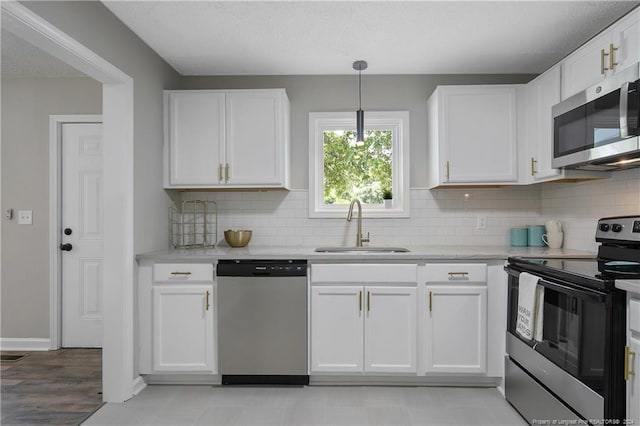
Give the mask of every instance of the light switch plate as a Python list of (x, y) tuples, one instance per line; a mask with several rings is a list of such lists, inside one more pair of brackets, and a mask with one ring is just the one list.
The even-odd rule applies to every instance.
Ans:
[(18, 213), (18, 224), (23, 225), (32, 225), (32, 214), (33, 214), (32, 210), (19, 210)]

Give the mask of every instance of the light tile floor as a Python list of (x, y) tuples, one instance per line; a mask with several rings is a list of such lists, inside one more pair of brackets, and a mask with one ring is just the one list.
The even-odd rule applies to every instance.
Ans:
[(86, 425), (336, 425), (527, 425), (524, 421), (495, 388), (407, 387), (320, 386), (298, 387), (240, 387), (155, 385), (146, 387), (138, 396), (122, 404), (106, 404), (86, 421)]

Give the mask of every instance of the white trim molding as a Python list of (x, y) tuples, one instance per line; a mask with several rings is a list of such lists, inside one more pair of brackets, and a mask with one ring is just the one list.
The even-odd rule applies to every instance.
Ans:
[(146, 388), (147, 384), (143, 378), (141, 377), (143, 376), (139, 376), (135, 379), (134, 379), (132, 387), (132, 391), (134, 396), (139, 394), (144, 388)]
[(102, 115), (50, 115), (49, 124), (49, 248), (49, 283), (50, 305), (50, 349), (55, 350), (61, 347), (62, 320), (61, 315), (61, 275), (62, 271), (61, 266), (62, 259), (59, 248), (61, 241), (61, 196), (62, 190), (61, 183), (62, 137), (62, 124), (69, 123), (102, 123)]
[(133, 396), (134, 380), (138, 377), (134, 373), (134, 292), (135, 284), (134, 230), (133, 109), (133, 79), (97, 54), (39, 16), (15, 0), (0, 1), (2, 27), (102, 83), (103, 88), (104, 176), (104, 282), (104, 289), (103, 386), (103, 401), (108, 402), (123, 402)]
[(0, 350), (7, 351), (48, 351), (50, 348), (50, 339), (40, 338), (0, 338)]

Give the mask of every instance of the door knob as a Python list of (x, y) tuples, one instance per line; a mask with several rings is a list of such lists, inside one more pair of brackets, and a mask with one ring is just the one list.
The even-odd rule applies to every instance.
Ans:
[(60, 244), (60, 249), (63, 251), (71, 251), (72, 249), (72, 244), (68, 243), (63, 243), (65, 244)]
[(72, 229), (70, 228), (65, 228), (64, 231), (63, 231), (65, 235), (71, 235), (72, 233)]

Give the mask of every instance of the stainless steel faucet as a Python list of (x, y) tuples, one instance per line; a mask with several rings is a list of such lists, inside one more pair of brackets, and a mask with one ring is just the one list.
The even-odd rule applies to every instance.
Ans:
[(369, 232), (366, 238), (363, 238), (362, 233), (362, 209), (360, 200), (356, 198), (351, 201), (347, 217), (347, 222), (352, 220), (354, 204), (357, 204), (358, 209), (357, 224), (356, 243), (356, 247), (362, 247), (364, 242), (369, 242)]

